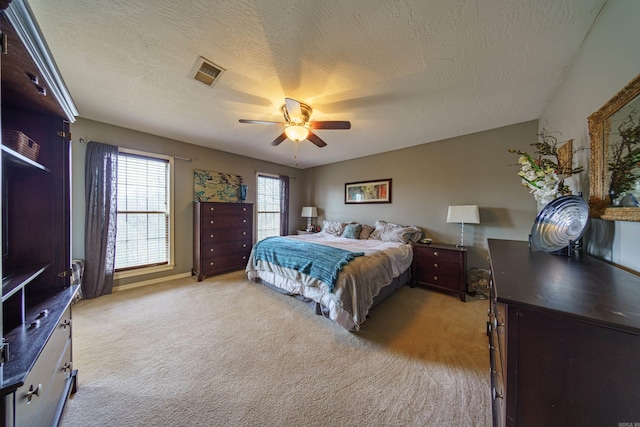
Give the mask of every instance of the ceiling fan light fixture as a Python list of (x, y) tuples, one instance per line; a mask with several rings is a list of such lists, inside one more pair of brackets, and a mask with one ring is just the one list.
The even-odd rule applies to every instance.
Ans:
[(287, 137), (291, 140), (295, 142), (299, 142), (304, 140), (309, 136), (309, 131), (306, 127), (299, 125), (290, 125), (285, 128), (285, 133)]

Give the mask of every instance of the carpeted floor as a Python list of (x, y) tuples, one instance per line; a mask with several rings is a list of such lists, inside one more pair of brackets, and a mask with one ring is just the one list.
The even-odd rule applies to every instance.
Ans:
[(330, 320), (314, 314), (304, 303), (246, 280), (242, 271), (198, 281), (190, 277), (78, 302), (73, 308), (73, 365), (79, 372), (79, 389), (67, 402), (60, 426), (487, 426), (491, 425), (489, 365), (486, 330), (487, 300), (472, 300), (463, 304), (454, 294), (443, 294), (420, 288), (403, 287), (371, 312), (359, 333), (347, 332)]

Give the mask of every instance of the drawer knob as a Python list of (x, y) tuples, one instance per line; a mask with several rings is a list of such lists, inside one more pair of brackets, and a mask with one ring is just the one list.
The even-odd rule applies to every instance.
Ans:
[(242, 246), (243, 248), (247, 248), (245, 247), (247, 246), (245, 242)]
[(62, 368), (62, 371), (65, 372), (68, 370), (70, 371), (72, 369), (72, 365), (71, 362), (66, 362)]
[(433, 276), (433, 280), (436, 281), (438, 280), (438, 276)]
[(247, 221), (247, 219), (243, 219), (243, 223), (246, 223)]
[(242, 208), (245, 213), (247, 210), (247, 209), (248, 208), (244, 207)]
[(439, 253), (436, 251), (434, 251), (433, 255), (435, 256), (439, 256)]
[(210, 234), (210, 238), (214, 238), (214, 234)]
[(210, 220), (210, 224), (214, 224), (214, 220)]
[(62, 322), (61, 327), (62, 325), (63, 329), (66, 329), (66, 327), (71, 325), (71, 323), (70, 319), (66, 319)]
[(494, 318), (492, 324), (493, 322), (493, 328), (494, 330), (500, 327), (504, 326), (504, 323), (499, 323), (497, 319), (498, 318)]
[(210, 266), (213, 266), (214, 264), (213, 260), (211, 263), (210, 261)]
[(31, 385), (25, 396), (27, 400), (29, 404), (33, 396), (40, 396), (40, 395), (42, 391), (42, 384), (38, 384), (35, 388), (33, 387), (35, 386)]
[(495, 387), (493, 387), (492, 390), (492, 394), (493, 400), (496, 400), (496, 398), (503, 398), (503, 395), (498, 392), (497, 391)]
[(432, 265), (436, 268), (438, 268), (438, 264), (436, 263), (435, 263)]
[(215, 250), (212, 248), (211, 247), (210, 252), (213, 252)]
[(247, 234), (246, 231), (243, 231), (242, 234), (245, 235)]
[(214, 211), (216, 209), (214, 207), (210, 207), (210, 211)]

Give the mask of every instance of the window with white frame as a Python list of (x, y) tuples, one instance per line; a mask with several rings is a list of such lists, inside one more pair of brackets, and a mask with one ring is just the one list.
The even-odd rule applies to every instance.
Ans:
[(171, 173), (173, 158), (130, 150), (121, 149), (118, 158), (118, 201), (115, 272), (145, 272), (154, 267), (171, 266), (172, 260), (172, 230), (171, 193), (172, 185)]
[(276, 176), (262, 174), (258, 174), (257, 179), (257, 240), (259, 241), (267, 237), (276, 236), (280, 236), (281, 195), (280, 188), (280, 178)]

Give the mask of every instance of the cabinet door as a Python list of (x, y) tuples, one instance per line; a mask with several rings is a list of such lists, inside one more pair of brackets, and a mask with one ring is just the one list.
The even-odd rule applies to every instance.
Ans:
[(640, 336), (601, 325), (589, 323), (565, 316), (521, 308), (517, 314), (517, 342), (511, 342), (511, 333), (509, 337), (509, 355), (508, 390), (514, 384), (518, 388), (513, 394), (515, 423), (520, 426), (563, 425), (614, 425), (631, 420), (640, 420), (640, 393), (637, 388), (640, 383)]

